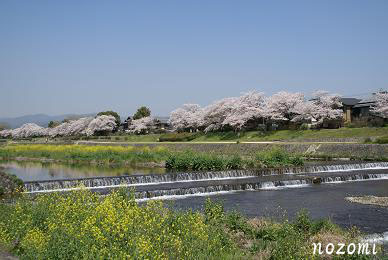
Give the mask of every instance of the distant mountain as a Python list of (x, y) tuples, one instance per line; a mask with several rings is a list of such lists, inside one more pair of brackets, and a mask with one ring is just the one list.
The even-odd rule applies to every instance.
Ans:
[(77, 118), (90, 116), (94, 116), (97, 114), (93, 113), (95, 114), (67, 114), (54, 116), (50, 116), (45, 114), (41, 114), (27, 115), (19, 117), (9, 118), (0, 118), (0, 123), (5, 123), (11, 127), (12, 128), (16, 128), (26, 123), (34, 123), (43, 127), (47, 127), (49, 122), (52, 121), (61, 121), (65, 119), (66, 118)]

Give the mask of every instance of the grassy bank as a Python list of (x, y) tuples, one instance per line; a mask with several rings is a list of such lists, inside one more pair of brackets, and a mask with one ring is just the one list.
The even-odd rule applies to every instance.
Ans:
[(161, 162), (170, 154), (166, 148), (162, 147), (157, 147), (151, 148), (146, 146), (142, 147), (128, 146), (129, 147), (113, 146), (93, 146), (71, 145), (9, 145), (0, 147), (0, 157), (7, 159), (18, 157), (37, 158), (51, 159), (61, 161), (95, 163), (106, 164), (117, 163), (115, 164), (124, 163)]
[(178, 170), (192, 170), (196, 171), (205, 170), (221, 170), (238, 169), (261, 168), (275, 167), (294, 166), (302, 166), (304, 162), (301, 156), (296, 155), (292, 155), (280, 149), (274, 149), (264, 152), (258, 152), (251, 157), (242, 157), (236, 154), (229, 156), (222, 156), (214, 154), (201, 153), (197, 153), (190, 151), (177, 152), (170, 154), (166, 161), (166, 168)]
[[(237, 133), (235, 132), (217, 132), (205, 133), (201, 132), (195, 133), (178, 133), (156, 134), (138, 135), (122, 133), (118, 133), (110, 136), (101, 136), (79, 137), (75, 136), (65, 137), (57, 137), (49, 142), (72, 142), (80, 140), (86, 140), (100, 142), (181, 142), (223, 142), (227, 141), (234, 142), (254, 142), (271, 141), (322, 142), (332, 142), (350, 141), (362, 143), (366, 141), (374, 141), (379, 138), (386, 137), (388, 130), (388, 126), (384, 127), (374, 127), (352, 128), (347, 127), (336, 129), (299, 130), (282, 130), (262, 132), (260, 131), (249, 131)], [(19, 142), (46, 142), (46, 138), (30, 138)]]
[(374, 139), (379, 137), (386, 136), (388, 131), (388, 127), (375, 127), (353, 128), (348, 128), (333, 129), (305, 130), (283, 130), (263, 132), (257, 131), (250, 131), (238, 133), (232, 132), (199, 133), (166, 134), (156, 135), (158, 134), (148, 135), (136, 135), (112, 136), (105, 140), (116, 141), (139, 142), (175, 141), (206, 142), (229, 141), (280, 141), (328, 141), (332, 140), (334, 141), (343, 139), (344, 140), (363, 142), (365, 139), (370, 138)]
[(237, 213), (225, 213), (221, 204), (209, 201), (205, 204), (203, 213), (190, 211), (175, 211), (165, 207), (160, 201), (151, 201), (145, 205), (138, 205), (130, 194), (121, 191), (110, 194), (102, 198), (86, 190), (63, 194), (40, 195), (34, 202), (22, 197), (14, 204), (0, 204), (0, 244), (14, 254), (26, 259), (124, 259), (128, 258), (147, 259), (311, 259), (313, 251), (312, 242), (328, 243), (340, 241), (346, 244), (360, 239), (359, 233), (354, 230), (342, 230), (327, 220), (313, 221), (304, 213), (300, 213), (296, 220), (291, 222), (286, 220), (279, 222), (262, 219), (247, 219)]
[(9, 145), (0, 147), (0, 158), (9, 159), (20, 157), (43, 159), (51, 159), (63, 162), (73, 162), (99, 164), (137, 164), (141, 163), (146, 164), (155, 163), (158, 165), (165, 165), (166, 169), (179, 170), (221, 170), (287, 166), (298, 166), (303, 165), (303, 161), (300, 156), (292, 155), (280, 149), (275, 149), (264, 152), (256, 153), (248, 157), (243, 157), (237, 154), (231, 155), (225, 155), (201, 152), (195, 152), (190, 150), (178, 151), (170, 151), (166, 147), (130, 146), (100, 146), (66, 145)]

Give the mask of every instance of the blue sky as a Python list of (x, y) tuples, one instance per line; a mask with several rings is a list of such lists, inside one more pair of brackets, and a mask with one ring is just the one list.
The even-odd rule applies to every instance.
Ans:
[(360, 1), (356, 0), (340, 1), (163, 1), (27, 1), (1, 0), (0, 8), (0, 117), (39, 113), (53, 114), (98, 112), (104, 110), (116, 110), (122, 115), (132, 114), (139, 105), (148, 105), (155, 115), (168, 115), (170, 111), (184, 103), (197, 103), (204, 105), (222, 97), (233, 96), (254, 89), (270, 94), (282, 90), (309, 93), (320, 88), (346, 95), (357, 95), (388, 87), (388, 1), (382, 0)]

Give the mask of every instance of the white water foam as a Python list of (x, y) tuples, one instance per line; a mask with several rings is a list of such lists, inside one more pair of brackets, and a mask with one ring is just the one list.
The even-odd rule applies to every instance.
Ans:
[(384, 244), (388, 244), (388, 231), (381, 234), (374, 234), (366, 236), (362, 241), (362, 242), (367, 243)]
[(281, 186), (270, 185), (260, 188), (260, 190), (279, 190), (291, 188), (302, 188), (311, 186), (311, 184), (293, 184), (289, 185)]
[(388, 174), (380, 174), (379, 177), (373, 178), (364, 179), (362, 178), (358, 179), (340, 180), (340, 178), (338, 177), (334, 178), (334, 180), (332, 181), (326, 181), (326, 180), (320, 184), (338, 184), (352, 182), (372, 181), (379, 180), (388, 180)]
[[(369, 170), (377, 170), (388, 169), (388, 162), (383, 162), (381, 163), (373, 163), (361, 164), (335, 165), (321, 166), (321, 168), (325, 168), (325, 167), (330, 168), (332, 169), (322, 170), (316, 170), (305, 172), (296, 173), (290, 172), (286, 172), (282, 174), (290, 175), (297, 174), (319, 173), (342, 172), (360, 171)], [(377, 166), (375, 165), (380, 164), (385, 165), (383, 166)], [(278, 175), (280, 174), (275, 174)]]
[(221, 191), (213, 192), (197, 193), (193, 194), (177, 195), (170, 195), (158, 196), (150, 198), (148, 198), (136, 199), (137, 202), (140, 202), (152, 200), (171, 200), (182, 199), (190, 197), (194, 197), (211, 196), (217, 195), (230, 194), (235, 193), (240, 191), (242, 190), (235, 190), (231, 191)]
[(96, 186), (90, 187), (84, 186), (69, 188), (46, 190), (28, 191), (23, 193), (31, 194), (36, 193), (43, 193), (71, 191), (83, 189), (91, 189), (89, 190), (97, 189), (114, 188), (127, 187), (146, 186), (150, 185), (169, 184), (181, 183), (190, 182), (202, 182), (217, 180), (241, 179), (251, 178), (256, 176), (241, 176), (239, 177), (224, 177), (207, 179), (189, 180), (172, 181), (168, 182), (156, 182), (144, 183), (126, 184), (112, 185), (100, 186)]

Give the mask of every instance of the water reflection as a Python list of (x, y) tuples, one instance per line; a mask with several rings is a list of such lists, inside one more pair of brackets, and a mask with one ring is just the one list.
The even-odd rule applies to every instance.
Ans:
[(10, 161), (0, 161), (0, 166), (5, 172), (14, 174), (25, 181), (48, 180), (89, 177), (104, 176), (138, 175), (151, 174), (161, 174), (166, 172), (165, 168), (147, 167), (117, 166), (70, 164), (64, 164), (45, 162)]

